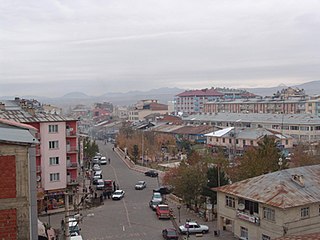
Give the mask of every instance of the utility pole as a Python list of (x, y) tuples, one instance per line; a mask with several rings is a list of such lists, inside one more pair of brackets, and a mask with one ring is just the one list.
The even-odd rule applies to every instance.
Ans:
[(69, 229), (69, 214), (70, 216), (69, 209), (69, 193), (67, 192), (65, 192), (65, 238), (66, 240), (70, 240)]

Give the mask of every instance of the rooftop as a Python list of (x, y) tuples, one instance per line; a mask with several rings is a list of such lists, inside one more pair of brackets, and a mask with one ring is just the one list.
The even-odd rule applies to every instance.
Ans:
[(313, 166), (308, 166), (288, 169), (266, 174), (227, 185), (212, 189), (214, 190), (246, 199), (266, 204), (272, 206), (284, 209), (288, 208), (301, 206), (314, 203), (320, 203), (320, 165), (311, 165)]

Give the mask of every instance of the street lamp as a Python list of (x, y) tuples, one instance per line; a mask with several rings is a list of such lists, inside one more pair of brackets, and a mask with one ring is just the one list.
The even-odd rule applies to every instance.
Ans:
[(178, 215), (179, 223), (181, 222), (180, 219), (180, 215), (181, 205), (178, 205), (177, 207), (178, 211)]

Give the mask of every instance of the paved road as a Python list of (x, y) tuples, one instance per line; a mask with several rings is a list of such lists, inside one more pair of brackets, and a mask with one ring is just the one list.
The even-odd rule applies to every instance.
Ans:
[[(110, 199), (104, 200), (104, 204), (98, 207), (83, 211), (84, 220), (80, 224), (82, 238), (88, 240), (124, 239), (137, 240), (162, 239), (161, 232), (165, 227), (173, 227), (171, 220), (158, 220), (155, 213), (150, 209), (148, 204), (152, 194), (152, 189), (158, 187), (158, 179), (147, 177), (140, 171), (130, 170), (128, 167), (115, 151), (112, 151), (112, 145), (98, 142), (100, 151), (103, 155), (111, 158), (111, 164), (102, 166), (103, 170), (103, 178), (115, 180), (119, 187), (126, 192), (124, 199), (117, 201), (113, 201)], [(180, 216), (181, 224), (187, 219), (193, 219), (201, 223), (207, 224), (210, 228), (209, 234), (205, 234), (200, 238), (193, 235), (188, 239), (201, 239), (205, 240), (210, 239), (234, 239), (230, 233), (223, 232), (219, 238), (212, 235), (215, 228), (215, 222), (205, 222), (182, 207), (180, 211)], [(62, 213), (50, 216), (51, 224), (54, 228), (60, 228), (60, 222), (64, 215)], [(147, 183), (147, 188), (139, 191), (134, 189), (134, 185), (139, 180), (145, 180)], [(177, 217), (176, 221), (179, 225), (178, 218), (178, 211), (174, 202), (169, 202), (169, 205), (173, 208), (174, 212)], [(42, 222), (48, 222), (48, 217), (42, 217)]]

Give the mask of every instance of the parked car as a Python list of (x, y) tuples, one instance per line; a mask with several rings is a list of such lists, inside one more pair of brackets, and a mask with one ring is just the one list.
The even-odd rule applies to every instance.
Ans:
[(100, 162), (101, 165), (106, 165), (107, 164), (107, 160), (106, 157), (101, 157)]
[(145, 188), (146, 188), (146, 182), (144, 181), (138, 181), (135, 185), (135, 189), (137, 190), (141, 190)]
[(102, 179), (102, 171), (101, 170), (99, 171), (95, 171), (92, 178), (93, 180)]
[(160, 186), (159, 188), (153, 189), (153, 192), (158, 192), (165, 195), (166, 194), (170, 194), (172, 191), (172, 187), (168, 186)]
[(158, 192), (154, 192), (152, 196), (152, 199), (156, 199), (162, 202), (163, 200), (162, 195), (159, 193)]
[(171, 212), (171, 210), (167, 204), (158, 204), (156, 208), (156, 214), (159, 220), (160, 219), (170, 219), (172, 215)]
[(157, 206), (162, 203), (162, 200), (158, 199), (151, 199), (149, 203), (149, 207), (154, 211), (155, 211)]
[(123, 198), (125, 194), (126, 193), (122, 190), (116, 190), (112, 195), (112, 199), (115, 200), (119, 200)]
[(95, 164), (100, 164), (100, 159), (95, 157), (96, 158), (93, 158), (92, 162), (93, 166)]
[(145, 171), (145, 176), (153, 177), (157, 177), (158, 176), (158, 172), (154, 170), (150, 170), (146, 172)]
[(208, 233), (209, 231), (209, 227), (206, 225), (201, 225), (196, 222), (187, 222), (183, 225), (179, 226), (179, 229), (182, 234), (187, 234), (189, 232), (190, 234), (195, 233)]
[(179, 239), (179, 235), (176, 229), (172, 228), (167, 228), (163, 230), (162, 231), (162, 235), (164, 239), (169, 240), (177, 240)]
[(81, 229), (79, 228), (78, 221), (76, 218), (70, 217), (68, 218), (69, 234), (72, 236), (80, 235), (80, 231)]
[(104, 181), (103, 179), (99, 179), (97, 180), (96, 189), (99, 190), (103, 190), (105, 186)]
[(92, 168), (94, 172), (95, 171), (100, 171), (101, 169), (100, 165), (98, 164), (94, 164)]

